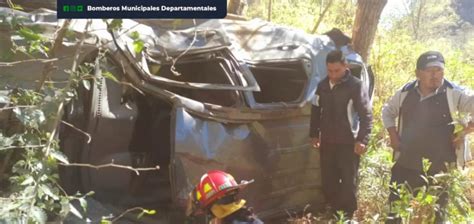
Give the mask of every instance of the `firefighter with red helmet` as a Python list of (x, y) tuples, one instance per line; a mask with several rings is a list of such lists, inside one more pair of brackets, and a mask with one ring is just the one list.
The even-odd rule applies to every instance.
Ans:
[(225, 172), (218, 170), (211, 170), (202, 176), (199, 183), (195, 186), (194, 190), (190, 193), (186, 215), (192, 219), (200, 216), (204, 218), (205, 222), (209, 222), (206, 220), (211, 220), (210, 223), (227, 224), (264, 224), (261, 220), (256, 217), (251, 208), (245, 206), (246, 200), (237, 198), (238, 191), (254, 181), (242, 181), (239, 185), (235, 180), (233, 176)]

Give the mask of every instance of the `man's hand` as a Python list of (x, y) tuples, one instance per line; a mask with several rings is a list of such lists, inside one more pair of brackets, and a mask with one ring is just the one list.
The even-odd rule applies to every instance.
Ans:
[(396, 136), (390, 137), (390, 145), (394, 151), (396, 151), (400, 150), (400, 139), (398, 135)]
[(358, 141), (355, 144), (354, 148), (354, 152), (358, 155), (362, 155), (363, 154), (367, 151), (366, 146), (366, 145)]
[(320, 139), (318, 138), (311, 138), (310, 141), (311, 146), (314, 148), (319, 149), (320, 145)]
[(452, 142), (453, 144), (454, 149), (457, 149), (459, 145), (463, 144), (464, 142), (465, 137), (471, 133), (474, 132), (474, 126), (472, 122), (470, 124), (461, 131), (457, 133), (454, 134)]
[(398, 151), (400, 148), (400, 137), (395, 127), (391, 127), (387, 129), (389, 133), (390, 140), (390, 144), (392, 148), (394, 151)]
[(452, 144), (454, 149), (457, 150), (459, 145), (463, 144), (465, 135), (461, 132), (462, 133), (454, 134), (453, 137)]

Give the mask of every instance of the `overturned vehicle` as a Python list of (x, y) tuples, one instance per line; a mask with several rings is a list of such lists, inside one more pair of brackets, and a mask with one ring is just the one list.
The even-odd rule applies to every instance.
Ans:
[[(299, 210), (309, 204), (314, 208), (321, 207), (323, 200), (320, 188), (319, 154), (309, 146), (309, 127), (310, 103), (317, 85), (326, 75), (325, 56), (331, 50), (342, 48), (346, 54), (353, 74), (363, 81), (371, 95), (373, 88), (371, 75), (359, 56), (346, 45), (339, 46), (327, 35), (310, 35), (298, 30), (258, 20), (246, 21), (225, 19), (188, 21), (148, 20), (123, 20), (121, 29), (109, 33), (103, 20), (72, 20), (70, 28), (76, 35), (87, 35), (80, 57), (80, 62), (94, 65), (94, 81), (89, 88), (79, 87), (78, 98), (65, 108), (63, 119), (91, 135), (91, 142), (81, 133), (66, 127), (59, 134), (62, 149), (71, 162), (99, 165), (110, 163), (136, 167), (160, 167), (159, 171), (146, 171), (138, 175), (128, 170), (109, 168), (97, 169), (68, 167), (61, 170), (61, 180), (67, 192), (83, 192), (94, 191), (96, 199), (127, 207), (157, 207), (162, 211), (173, 211), (179, 216), (183, 214), (187, 196), (204, 172), (213, 169), (224, 170), (239, 179), (256, 180), (242, 195), (263, 219), (285, 215), (286, 211)], [(2, 91), (5, 95), (13, 88), (32, 88), (31, 83), (40, 78), (41, 63), (30, 61), (17, 66), (7, 67), (3, 74), (18, 74), (15, 79), (2, 75), (0, 79)], [(3, 13), (15, 13), (29, 19), (25, 22), (44, 27), (45, 32), (54, 31), (59, 25), (54, 13), (47, 11), (25, 13), (3, 8)], [(63, 71), (70, 67), (77, 38), (64, 39), (57, 71), (52, 77), (57, 82), (67, 80), (68, 74)], [(130, 36), (138, 33), (145, 46), (141, 51), (133, 48), (136, 37)]]

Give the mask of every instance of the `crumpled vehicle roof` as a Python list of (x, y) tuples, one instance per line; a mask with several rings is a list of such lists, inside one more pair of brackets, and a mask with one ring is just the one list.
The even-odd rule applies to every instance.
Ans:
[[(308, 148), (307, 134), (311, 100), (317, 85), (326, 75), (326, 54), (337, 47), (328, 36), (308, 34), (300, 30), (256, 19), (248, 21), (224, 19), (214, 20), (139, 20), (123, 19), (122, 29), (115, 33), (115, 40), (107, 30), (107, 24), (101, 19), (92, 20), (89, 29), (85, 30), (88, 20), (71, 20), (70, 31), (87, 35), (79, 62), (90, 61), (90, 55), (96, 55), (98, 46), (105, 47), (108, 51), (107, 60), (98, 62), (96, 66), (102, 66), (121, 80), (126, 80), (145, 93), (143, 105), (148, 105), (148, 100), (170, 103), (169, 110), (160, 104), (161, 109), (155, 121), (166, 122), (173, 126), (169, 137), (164, 136), (164, 141), (138, 138), (137, 155), (129, 155), (136, 119), (143, 114), (156, 112), (134, 101), (123, 103), (122, 96), (125, 91), (120, 84), (107, 80), (105, 85), (93, 85), (91, 96), (91, 109), (94, 115), (85, 131), (94, 136), (91, 146), (73, 144), (81, 153), (80, 158), (92, 164), (101, 164), (112, 159), (119, 164), (128, 164), (147, 147), (152, 148), (146, 153), (168, 152), (174, 170), (171, 178), (166, 179), (173, 190), (171, 196), (173, 201), (180, 205), (184, 203), (193, 184), (197, 182), (203, 171), (217, 168), (226, 170), (240, 178), (255, 178), (256, 182), (246, 193), (251, 204), (268, 216), (282, 212), (286, 208), (303, 206), (310, 202), (317, 206), (320, 202), (318, 164), (313, 149)], [(15, 87), (34, 88), (44, 68), (44, 63), (14, 58), (20, 63), (13, 66), (5, 66), (0, 62), (0, 104), (8, 102), (8, 93)], [(160, 69), (169, 65), (169, 58), (178, 58), (186, 53), (189, 58), (183, 57), (183, 61), (198, 58), (198, 62), (188, 67), (190, 76), (194, 77), (211, 56), (214, 61), (221, 60), (222, 64), (215, 63), (217, 68), (222, 65), (225, 69), (207, 70), (211, 76), (221, 76), (237, 82), (223, 83), (204, 80), (177, 80), (150, 72), (154, 61), (167, 63), (156, 63)], [(64, 20), (57, 20), (55, 11), (39, 10), (31, 12), (21, 12), (0, 6), (0, 25), (14, 17), (23, 17), (25, 25), (40, 26), (45, 37), (52, 37)], [(81, 172), (83, 187), (101, 191), (118, 190), (128, 187), (130, 173), (114, 170), (110, 175), (91, 170)], [(63, 71), (72, 67), (77, 38), (64, 38), (63, 46), (57, 54), (57, 69), (52, 76), (53, 81), (67, 81), (69, 74)], [(255, 95), (264, 85), (276, 95), (284, 95), (291, 82), (296, 80), (293, 95), (289, 98), (257, 102)], [(210, 91), (214, 91), (212, 97), (217, 98), (225, 92), (238, 92), (237, 103), (230, 106), (203, 102)], [(133, 50), (133, 40), (130, 34), (134, 31), (138, 32), (146, 47), (145, 51), (138, 53)], [(351, 63), (363, 66), (362, 59), (349, 48), (343, 47), (347, 57)], [(12, 31), (0, 32), (0, 49), (3, 40), (13, 39), (18, 44), (22, 44)], [(256, 82), (257, 72), (251, 68), (264, 67), (267, 80)], [(192, 94), (185, 95), (187, 90), (196, 90), (204, 93), (202, 98), (192, 98)], [(169, 132), (170, 127), (161, 122), (156, 130)], [(279, 88), (275, 87), (275, 75), (277, 71), (281, 75)], [(147, 118), (143, 127), (153, 123)], [(228, 95), (224, 100), (235, 99)], [(97, 75), (102, 80), (106, 80), (101, 75)], [(130, 199), (122, 195), (124, 201)], [(166, 118), (171, 114), (174, 119)]]
[[(223, 19), (199, 20), (165, 20), (123, 19), (122, 31), (118, 33), (117, 38), (124, 49), (132, 55), (134, 54), (132, 45), (133, 41), (129, 34), (134, 31), (138, 32), (146, 44), (148, 54), (166, 57), (179, 55), (185, 51), (191, 53), (228, 47), (239, 61), (247, 62), (270, 61), (283, 61), (296, 58), (305, 58), (311, 62), (311, 72), (307, 90), (311, 90), (305, 96), (303, 101), (310, 101), (317, 83), (326, 76), (325, 58), (327, 53), (336, 48), (333, 42), (327, 35), (316, 35), (308, 34), (300, 30), (267, 22), (262, 20), (256, 19), (248, 21)], [(13, 10), (9, 8), (0, 7), (0, 20), (6, 20), (10, 17), (17, 16), (25, 18), (24, 24), (40, 26), (44, 29), (44, 35), (51, 37), (63, 20), (57, 20), (55, 11), (44, 9), (37, 10), (30, 13)], [(94, 19), (87, 33), (89, 38), (85, 42), (90, 45), (89, 51), (93, 51), (98, 43), (107, 44), (110, 49), (116, 49), (104, 21), (99, 19)], [(72, 20), (70, 29), (79, 33), (85, 32), (87, 20)], [(348, 59), (358, 63), (362, 63), (361, 57), (349, 48), (345, 48)], [(53, 74), (53, 79), (60, 81), (66, 80), (67, 74), (62, 69), (58, 69), (57, 74)], [(5, 82), (11, 88), (24, 85), (29, 86), (21, 82), (21, 78), (15, 80), (15, 84), (9, 83), (9, 80), (3, 80), (0, 76), (0, 81)], [(65, 40), (64, 44), (67, 48), (73, 49), (75, 43)], [(35, 80), (35, 77), (30, 75), (25, 81)], [(64, 64), (64, 68), (68, 68), (70, 61)]]
[[(274, 59), (292, 57), (288, 52), (273, 51), (277, 48), (286, 45), (299, 45), (312, 50), (313, 55), (326, 48), (334, 49), (334, 44), (328, 36), (324, 35), (314, 35), (306, 33), (301, 30), (271, 23), (260, 19), (255, 19), (248, 21), (224, 19), (211, 19), (207, 20), (197, 19), (194, 25), (191, 19), (183, 19), (179, 20), (167, 19), (154, 20), (140, 19), (123, 19), (123, 29), (130, 32), (139, 31), (142, 37), (146, 39), (151, 49), (159, 51), (164, 48), (171, 54), (183, 51), (188, 48), (193, 38), (196, 38), (196, 42), (191, 47), (193, 50), (214, 48), (224, 46), (231, 46), (233, 50), (237, 51), (242, 58), (252, 60)], [(19, 16), (26, 18), (25, 24), (29, 23), (46, 27), (57, 27), (62, 20), (56, 19), (56, 12), (48, 9), (40, 9), (30, 12), (25, 12), (9, 9), (11, 8), (0, 7), (0, 17)], [(106, 24), (100, 19), (93, 19), (89, 33), (98, 36), (102, 39), (111, 39), (110, 35), (101, 35), (107, 33)], [(71, 29), (80, 32), (84, 32), (86, 20), (73, 20)], [(355, 54), (349, 51), (348, 54)], [(55, 30), (51, 29), (44, 32)]]

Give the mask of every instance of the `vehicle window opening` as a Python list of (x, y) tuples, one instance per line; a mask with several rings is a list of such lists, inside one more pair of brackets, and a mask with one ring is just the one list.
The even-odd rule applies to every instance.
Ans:
[(253, 92), (256, 103), (267, 103), (290, 102), (297, 101), (303, 94), (308, 78), (308, 77), (302, 63), (298, 62), (283, 63), (260, 63), (256, 65), (251, 65), (250, 68), (262, 91), (258, 92)]
[(361, 79), (361, 77), (362, 67), (358, 65), (350, 64), (349, 67), (350, 70), (352, 75), (360, 79)]
[[(225, 58), (214, 58), (210, 59), (190, 60), (181, 59), (175, 66), (175, 69), (182, 75), (178, 76), (171, 72), (171, 64), (155, 64), (150, 61), (149, 65), (152, 74), (173, 80), (183, 82), (187, 82), (211, 84), (222, 84), (235, 85), (236, 82), (231, 77), (231, 70)], [(173, 87), (163, 85), (163, 88), (177, 94), (200, 102), (224, 106), (235, 106), (239, 100), (238, 91), (220, 90), (196, 89)]]

